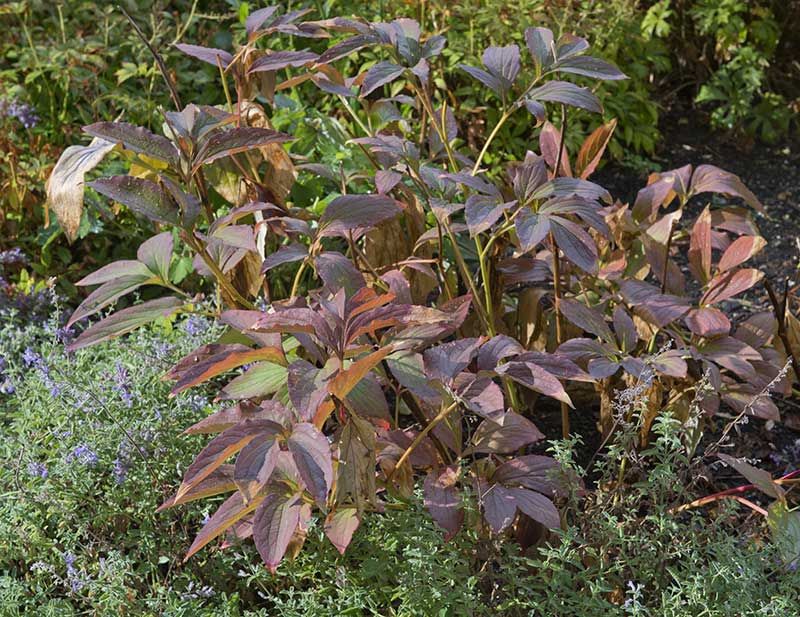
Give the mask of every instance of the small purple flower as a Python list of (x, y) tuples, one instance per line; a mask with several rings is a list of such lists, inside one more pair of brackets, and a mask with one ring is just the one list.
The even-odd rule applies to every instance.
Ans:
[(24, 350), (22, 358), (24, 363), (27, 367), (31, 367), (36, 366), (37, 368), (43, 363), (42, 357), (31, 348), (28, 347)]
[(115, 480), (117, 484), (123, 484), (125, 481), (130, 468), (130, 461), (118, 457), (114, 460), (113, 469), (113, 475)]
[(4, 251), (0, 251), (0, 265), (23, 265), (27, 263), (27, 258), (20, 248), (17, 247)]
[(191, 336), (199, 336), (208, 330), (209, 324), (207, 320), (197, 315), (190, 315), (186, 320), (183, 325), (184, 330)]
[(33, 477), (37, 477), (43, 479), (48, 478), (48, 470), (45, 464), (38, 462), (30, 462), (27, 467), (28, 474)]
[(15, 393), (15, 388), (9, 377), (5, 379), (0, 385), (0, 393), (2, 394), (11, 395)]
[(21, 103), (16, 99), (11, 99), (13, 100), (0, 102), (0, 116), (4, 116), (18, 119), (26, 129), (32, 128), (38, 123), (39, 118), (34, 109), (28, 103)]
[(67, 580), (73, 593), (76, 593), (82, 589), (85, 585), (85, 581), (82, 573), (78, 571), (74, 564), (75, 564), (76, 558), (74, 554), (68, 552), (63, 555), (63, 558), (66, 566)]
[(76, 461), (88, 467), (93, 467), (98, 463), (99, 459), (96, 453), (86, 444), (79, 444), (67, 455), (66, 460), (68, 462)]
[(118, 362), (116, 364), (116, 370), (114, 378), (115, 384), (113, 388), (120, 396), (128, 408), (132, 407), (133, 403), (133, 396), (130, 390), (130, 381), (128, 371), (122, 363)]

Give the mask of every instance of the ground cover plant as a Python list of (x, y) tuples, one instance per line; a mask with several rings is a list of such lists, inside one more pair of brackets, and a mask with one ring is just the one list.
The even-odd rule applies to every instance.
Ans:
[[(66, 149), (48, 180), (48, 199), (67, 237), (77, 237), (86, 188), (125, 207), (153, 230), (132, 258), (111, 262), (77, 283), (92, 290), (57, 333), (79, 328), (65, 349), (80, 358), (92, 347), (153, 324), (166, 329), (180, 315), (218, 319), (219, 328), (164, 372), (174, 398), (200, 388), (225, 406), (183, 427), (188, 435), (211, 435), (158, 510), (195, 510), (210, 498), (215, 507), (184, 555), (190, 564), (215, 547), (253, 546), (271, 574), (283, 572), (283, 560), (318, 548), (322, 536), (345, 560), (371, 522), (397, 507), (419, 519), (416, 494), (447, 540), (475, 545), (468, 565), (482, 564), (474, 592), (484, 607), (534, 611), (501, 587), (499, 554), (532, 547), (580, 577), (615, 553), (612, 526), (632, 529), (622, 542), (626, 550), (639, 541), (632, 527), (697, 525), (697, 508), (733, 500), (767, 517), (772, 534), (771, 555), (784, 574), (795, 567), (797, 548), (792, 472), (773, 476), (723, 452), (744, 421), (781, 421), (770, 394), (789, 394), (797, 378), (796, 327), (788, 297), (769, 287), (773, 310), (731, 317), (731, 301), (762, 283), (763, 273), (746, 263), (765, 247), (754, 218), (764, 207), (738, 177), (707, 163), (652, 174), (631, 205), (616, 200), (591, 179), (617, 126), (606, 121), (574, 148), (567, 137), (574, 111), (601, 113), (603, 103), (586, 83), (626, 80), (620, 69), (590, 54), (587, 40), (541, 27), (527, 28), (521, 45), (490, 46), (479, 65), (461, 64), (464, 79), (474, 80), (497, 115), (480, 137), (464, 140), (457, 96), (437, 74), (446, 39), (405, 18), (382, 23), (334, 17), (313, 21), (307, 11), (255, 10), (245, 20), (246, 42), (229, 50), (179, 43), (178, 50), (219, 73), (225, 105), (185, 104), (157, 49), (151, 49), (176, 109), (164, 112), (160, 130), (119, 122), (96, 122), (83, 128), (93, 141)], [(281, 110), (312, 87), (329, 100), (341, 150), (338, 169), (297, 154)], [(584, 602), (598, 612), (620, 604), (633, 611), (644, 606), (631, 562), (603, 572), (603, 585), (557, 601), (558, 610)], [(583, 469), (571, 424), (597, 406), (600, 450)], [(538, 137), (538, 146), (517, 159), (495, 141), (505, 125), (521, 121)], [(721, 461), (745, 476), (751, 485), (699, 497), (697, 479), (715, 475)], [(652, 590), (686, 599), (670, 585), (685, 575), (677, 554), (655, 568)], [(553, 403), (559, 407), (561, 440), (548, 451), (540, 419)], [(33, 351), (21, 359), (57, 397), (58, 381)], [(697, 549), (718, 544), (730, 561), (732, 549), (713, 533), (699, 538)], [(443, 604), (474, 602), (469, 586)], [(96, 177), (105, 159), (122, 175)], [(768, 506), (743, 494), (758, 490), (775, 501)], [(116, 388), (125, 403), (132, 396), (119, 373)], [(678, 487), (659, 487), (659, 473)], [(94, 459), (82, 448), (72, 460)], [(727, 418), (720, 436), (708, 431)], [(782, 591), (777, 603), (796, 601)]]

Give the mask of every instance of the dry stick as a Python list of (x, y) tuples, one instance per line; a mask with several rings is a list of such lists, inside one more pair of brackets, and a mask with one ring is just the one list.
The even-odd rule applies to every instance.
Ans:
[(777, 333), (783, 344), (787, 353), (790, 357), (795, 375), (795, 380), (800, 380), (800, 361), (795, 350), (794, 350), (786, 330), (786, 317), (788, 305), (788, 280), (785, 282), (783, 300), (779, 302), (774, 289), (768, 279), (764, 278), (764, 284), (770, 299), (777, 322)]
[(458, 405), (458, 401), (455, 401), (447, 407), (443, 408), (437, 416), (433, 418), (415, 438), (409, 446), (403, 453), (387, 477), (387, 483), (391, 480), (396, 470), (406, 461), (428, 433), (437, 425), (447, 417)]
[(140, 39), (148, 49), (153, 56), (157, 64), (167, 86), (174, 104), (177, 110), (183, 109), (183, 107), (175, 84), (169, 75), (166, 65), (161, 57), (146, 38), (138, 25), (126, 10), (121, 5), (117, 5), (119, 9), (131, 24)]
[(666, 290), (669, 259), (672, 241), (675, 225), (674, 219), (670, 224), (670, 229), (667, 241), (664, 259), (664, 266), (662, 271), (662, 275), (661, 294), (665, 294)]
[[(556, 325), (556, 341), (559, 346), (563, 341), (563, 335), (562, 320), (560, 307), (561, 293), (562, 295), (560, 276), (559, 248), (552, 232), (549, 232), (549, 238), (553, 255), (553, 269), (554, 291), (555, 301), (554, 301)], [(567, 129), (567, 113), (566, 106), (562, 105), (561, 137), (554, 169), (554, 180), (558, 175), (562, 160), (562, 155), (565, 145), (565, 137)], [(569, 407), (563, 400), (560, 405), (561, 412), (562, 436), (565, 440), (569, 437), (570, 429)]]

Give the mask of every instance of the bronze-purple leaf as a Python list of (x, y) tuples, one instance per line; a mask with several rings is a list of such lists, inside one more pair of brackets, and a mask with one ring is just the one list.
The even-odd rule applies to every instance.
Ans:
[(406, 68), (387, 61), (381, 61), (369, 68), (364, 77), (361, 90), (361, 97), (365, 97), (378, 88), (393, 81), (403, 73)]
[(224, 463), (228, 458), (242, 449), (251, 441), (257, 437), (263, 438), (281, 433), (284, 429), (280, 424), (267, 420), (245, 420), (215, 437), (200, 453), (186, 471), (181, 485), (176, 494), (176, 499), (179, 499), (186, 493)]
[(513, 411), (509, 411), (502, 417), (501, 422), (485, 420), (477, 428), (473, 437), (474, 445), (471, 450), (475, 452), (490, 453), (508, 453), (530, 444), (539, 441), (545, 437), (531, 421)]
[(145, 217), (152, 221), (174, 225), (178, 225), (180, 217), (179, 210), (161, 186), (149, 180), (125, 175), (98, 179), (88, 184), (90, 187), (99, 193), (130, 208), (135, 213)]
[(708, 282), (711, 277), (711, 258), (712, 250), (711, 227), (711, 220), (709, 208), (707, 206), (697, 219), (692, 229), (688, 254), (689, 265), (695, 277), (704, 285)]
[(597, 247), (589, 234), (578, 225), (564, 218), (552, 216), (550, 220), (550, 228), (557, 245), (568, 259), (584, 271), (590, 273), (596, 273), (598, 269), (598, 262)]
[(253, 11), (248, 16), (245, 22), (245, 29), (248, 37), (258, 31), (261, 26), (277, 12), (278, 8), (277, 6), (271, 6)]
[(478, 234), (489, 229), (501, 216), (503, 212), (516, 205), (517, 201), (505, 202), (500, 202), (492, 197), (481, 195), (471, 195), (466, 199), (465, 210), (465, 216), (470, 234), (473, 237)]
[(770, 497), (777, 499), (782, 498), (786, 491), (779, 485), (775, 483), (770, 473), (765, 470), (755, 467), (742, 459), (735, 458), (729, 455), (720, 453), (717, 457), (728, 465), (732, 467), (760, 490)]
[(240, 492), (236, 492), (232, 495), (221, 505), (204, 526), (191, 545), (183, 561), (185, 561), (210, 542), (231, 527), (238, 521), (254, 510), (261, 502), (263, 495), (259, 495), (246, 504)]
[(484, 343), (478, 352), (477, 364), (478, 370), (491, 370), (495, 368), (500, 360), (510, 356), (514, 356), (524, 352), (524, 349), (520, 343), (514, 339), (506, 335), (497, 335)]
[(200, 166), (231, 155), (276, 143), (282, 143), (292, 140), (292, 137), (284, 133), (270, 129), (257, 127), (237, 127), (226, 130), (215, 130), (203, 143), (193, 162), (193, 171), (197, 170)]
[(275, 71), (290, 67), (298, 67), (306, 65), (315, 61), (318, 59), (318, 55), (309, 51), (277, 51), (261, 57), (254, 61), (248, 70), (248, 73)]
[(512, 361), (499, 366), (495, 369), (498, 374), (506, 376), (530, 389), (568, 404), (572, 408), (572, 403), (563, 386), (557, 378), (536, 364), (529, 362)]
[(742, 198), (750, 206), (760, 212), (764, 212), (763, 206), (756, 196), (747, 188), (738, 176), (711, 165), (699, 165), (691, 178), (691, 193), (696, 194), (707, 192), (718, 193)]
[(360, 520), (357, 509), (353, 507), (340, 507), (328, 514), (325, 520), (324, 529), (325, 534), (338, 551), (343, 554), (349, 545), (355, 532), (360, 524)]
[(398, 202), (390, 197), (383, 195), (342, 195), (329, 203), (320, 219), (320, 237), (326, 237), (335, 236), (348, 237), (351, 233), (354, 239), (358, 239), (366, 231), (384, 221), (395, 217), (402, 212)]
[(764, 273), (756, 269), (738, 269), (719, 274), (708, 283), (708, 288), (700, 302), (703, 305), (709, 305), (723, 301), (733, 297), (749, 289), (762, 280)]
[(501, 85), (501, 92), (504, 93), (510, 90), (519, 73), (520, 67), (520, 52), (518, 46), (513, 44), (501, 47), (492, 46), (486, 49), (483, 54), (482, 59), (484, 65), (492, 76), (498, 79)]
[(149, 268), (152, 273), (160, 277), (162, 281), (169, 282), (169, 269), (173, 248), (173, 240), (172, 233), (168, 231), (152, 237), (142, 243), (137, 251), (137, 259)]
[(278, 266), (284, 264), (299, 261), (305, 259), (308, 255), (308, 247), (298, 243), (292, 243), (281, 247), (276, 251), (268, 255), (264, 261), (261, 268), (261, 272), (265, 273)]
[(738, 238), (726, 249), (721, 258), (719, 264), (719, 268), (720, 272), (725, 272), (739, 265), (748, 260), (759, 252), (766, 244), (766, 240), (760, 236), (753, 236), (747, 235)]
[(330, 449), (330, 445), (327, 438), (311, 423), (298, 423), (294, 428), (287, 442), (289, 450), (292, 454), (299, 473), (318, 505), (324, 508), (333, 480), (333, 473)]
[(187, 44), (177, 44), (174, 46), (185, 54), (217, 67), (221, 65), (223, 69), (227, 67), (233, 59), (233, 56), (227, 51), (215, 48), (211, 48)]
[(553, 68), (561, 72), (571, 73), (603, 80), (623, 80), (628, 77), (615, 66), (603, 60), (594, 57), (582, 55), (570, 57), (559, 61)]
[(325, 251), (317, 256), (314, 263), (317, 273), (329, 290), (333, 291), (344, 289), (348, 296), (352, 295), (365, 286), (365, 281), (363, 276), (350, 259), (335, 251)]
[(606, 342), (614, 344), (614, 337), (601, 311), (576, 300), (564, 298), (559, 303), (559, 307), (563, 315), (572, 323), (587, 332), (594, 334)]
[(253, 523), (253, 536), (257, 550), (271, 573), (274, 573), (283, 557), (299, 523), (302, 506), (302, 500), (299, 494), (289, 497), (270, 492), (264, 499), (256, 511)]
[(537, 491), (546, 495), (553, 494), (558, 490), (557, 482), (553, 478), (554, 472), (560, 468), (557, 461), (550, 457), (532, 454), (517, 457), (509, 460), (498, 466), (492, 479), (497, 482), (509, 487), (519, 486)]
[(238, 489), (233, 478), (234, 465), (222, 465), (201, 482), (194, 486), (191, 490), (184, 494), (181, 499), (177, 500), (174, 495), (167, 499), (157, 508), (156, 512), (160, 512), (169, 508), (188, 502), (223, 493), (232, 491)]
[(268, 482), (276, 465), (280, 451), (280, 446), (274, 435), (265, 435), (265, 436), (254, 439), (242, 448), (235, 462), (233, 478), (236, 485), (246, 501), (252, 500), (255, 496)]
[(555, 51), (553, 34), (550, 29), (539, 27), (531, 27), (526, 29), (524, 34), (527, 47), (535, 64), (537, 75), (541, 74), (542, 71), (550, 67), (555, 62), (554, 49)]
[(174, 297), (166, 297), (150, 301), (124, 309), (115, 313), (84, 331), (74, 342), (66, 347), (69, 352), (110, 339), (125, 334), (157, 319), (171, 315), (182, 305), (182, 301)]
[(459, 465), (452, 465), (438, 469), (432, 469), (428, 474), (424, 483), (424, 503), (436, 523), (446, 531), (445, 539), (449, 540), (458, 533), (463, 523), (464, 513), (461, 503), (461, 496), (456, 485), (460, 471)]
[(725, 313), (713, 307), (704, 307), (692, 310), (685, 316), (685, 321), (690, 330), (695, 334), (702, 337), (708, 338), (730, 334), (731, 324)]
[(146, 155), (166, 162), (175, 169), (179, 169), (180, 157), (177, 149), (167, 138), (153, 133), (145, 128), (122, 122), (99, 122), (84, 127), (83, 131), (92, 136), (101, 138), (109, 142), (122, 143), (124, 147), (134, 152)]
[(602, 113), (603, 109), (599, 100), (595, 94), (587, 88), (578, 86), (570, 82), (554, 80), (531, 90), (529, 94), (530, 98), (537, 101), (555, 102), (587, 110), (591, 112)]
[(547, 497), (537, 492), (523, 488), (511, 488), (507, 490), (513, 498), (513, 502), (519, 510), (534, 520), (551, 529), (558, 529), (561, 525), (560, 516), (557, 509), (551, 500)]
[(424, 351), (424, 360), (425, 372), (429, 379), (435, 379), (447, 383), (452, 382), (456, 375), (467, 368), (480, 347), (481, 340), (477, 338), (464, 338), (437, 346)]
[(484, 517), (494, 532), (499, 534), (512, 523), (516, 514), (516, 502), (511, 490), (500, 484), (495, 483), (491, 485), (478, 481), (478, 500), (483, 506)]

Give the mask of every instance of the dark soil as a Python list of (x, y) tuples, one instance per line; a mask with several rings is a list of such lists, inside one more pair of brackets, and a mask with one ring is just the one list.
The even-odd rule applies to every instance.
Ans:
[[(657, 170), (665, 171), (687, 165), (712, 164), (738, 175), (765, 206), (765, 214), (755, 214), (755, 221), (768, 244), (750, 263), (764, 272), (776, 289), (782, 290), (786, 280), (796, 295), (800, 286), (800, 147), (800, 142), (787, 141), (780, 144), (742, 143), (723, 133), (713, 132), (704, 118), (695, 110), (673, 110), (664, 116), (660, 129), (663, 135), (660, 149), (653, 158)], [(752, 419), (740, 427), (740, 433), (732, 435), (733, 448), (724, 450), (729, 454), (755, 460), (777, 477), (800, 467), (800, 400), (777, 397), (776, 403), (781, 411), (783, 422), (774, 424)], [(646, 185), (648, 172), (639, 173), (619, 164), (610, 164), (593, 176), (592, 180), (607, 188), (615, 198), (632, 204), (639, 189)], [(596, 408), (571, 411), (573, 431), (583, 437), (584, 447), (576, 458), (585, 465), (601, 444), (595, 425), (599, 413)], [(763, 287), (757, 286), (737, 304), (725, 308), (739, 316), (770, 307)], [(560, 437), (560, 414), (556, 406), (537, 410), (537, 424), (550, 440)], [(729, 419), (721, 415), (713, 419), (705, 441), (710, 443), (718, 438)], [(693, 219), (708, 200), (701, 198), (687, 208), (689, 220)]]

